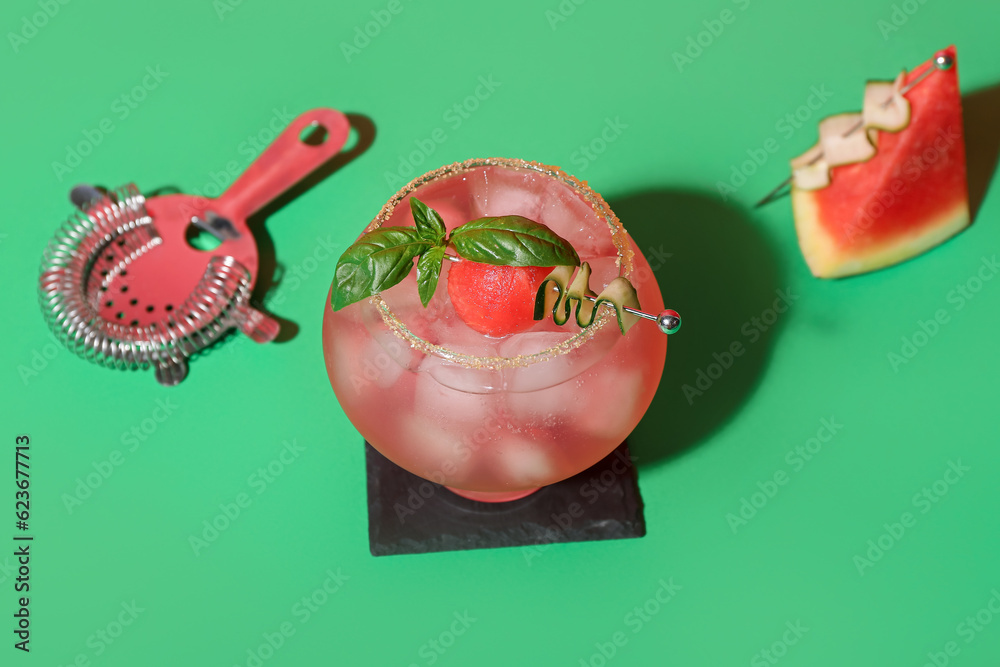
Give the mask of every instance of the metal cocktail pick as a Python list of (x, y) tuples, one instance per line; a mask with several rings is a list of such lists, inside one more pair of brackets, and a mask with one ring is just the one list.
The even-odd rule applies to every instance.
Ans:
[[(670, 309), (666, 309), (657, 315), (652, 314), (625, 306), (622, 306), (623, 310), (643, 319), (655, 322), (660, 330), (667, 335), (675, 334), (680, 330), (682, 322), (680, 315), (677, 311)], [(453, 262), (462, 262), (461, 258), (454, 255), (446, 254), (445, 258)], [(596, 298), (589, 295), (583, 295), (588, 300), (596, 303)], [(606, 301), (602, 304), (613, 309), (614, 307), (610, 302)]]
[[(679, 314), (676, 310), (668, 309), (664, 310), (658, 315), (654, 315), (625, 306), (623, 306), (623, 310), (646, 320), (654, 321), (662, 332), (669, 335), (676, 333), (680, 330), (682, 322)], [(588, 294), (583, 297), (592, 302), (596, 302), (596, 298)], [(608, 302), (602, 302), (606, 307), (615, 308), (612, 304)]]
[[(942, 51), (935, 54), (933, 66), (926, 69), (912, 81), (899, 90), (899, 94), (904, 95), (915, 87), (933, 73), (939, 70), (949, 70), (953, 65), (953, 58), (947, 53)], [(792, 183), (794, 176), (790, 176), (771, 191), (753, 207), (758, 208), (769, 203), (777, 198), (779, 192)], [(842, 136), (846, 137), (863, 128), (863, 120), (847, 130)], [(821, 151), (807, 164), (813, 164), (817, 162), (824, 156)], [(881, 104), (883, 109), (888, 107), (892, 102), (891, 96)]]

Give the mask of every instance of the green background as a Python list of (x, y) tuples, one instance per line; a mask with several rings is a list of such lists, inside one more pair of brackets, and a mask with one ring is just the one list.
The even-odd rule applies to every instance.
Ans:
[[(986, 606), (1000, 586), (1000, 458), (996, 420), (1000, 279), (988, 282), (959, 308), (953, 290), (971, 280), (1000, 245), (1000, 184), (981, 196), (997, 147), (1000, 6), (993, 2), (788, 2), (562, 2), (459, 3), (401, 0), (401, 11), (355, 54), (343, 50), (388, 4), (188, 0), (158, 4), (76, 0), (65, 5), (16, 0), (0, 9), (4, 208), (0, 228), (4, 329), (1, 349), (4, 541), (13, 533), (13, 436), (32, 436), (32, 653), (15, 652), (8, 628), (15, 598), (9, 558), (0, 557), (0, 608), (5, 609), (0, 664), (241, 665), (285, 622), (295, 631), (264, 665), (601, 665), (600, 644), (625, 638), (608, 665), (755, 665), (862, 665), (922, 665), (955, 641), (949, 665), (996, 665), (1000, 659), (1000, 621)], [(336, 260), (321, 248), (345, 248), (397, 187), (386, 176), (439, 127), (445, 135), (413, 173), (469, 157), (512, 156), (561, 165), (602, 192), (652, 260), (667, 303), (685, 315), (685, 329), (672, 340), (656, 404), (632, 438), (649, 525), (644, 539), (375, 559), (368, 553), (363, 448), (330, 390), (321, 356), (321, 312)], [(42, 248), (71, 209), (65, 193), (78, 182), (206, 192), (234, 160), (242, 170), (253, 153), (245, 142), (286, 110), (291, 116), (320, 105), (370, 117), (377, 133), (370, 148), (298, 198), (258, 219), (257, 232), (284, 270), (263, 278), (265, 304), (297, 335), (262, 347), (235, 336), (192, 364), (190, 377), (175, 389), (160, 388), (150, 373), (114, 372), (85, 363), (52, 343), (36, 303), (36, 279)], [(786, 160), (812, 144), (820, 116), (859, 108), (863, 82), (914, 67), (951, 42), (959, 46), (961, 87), (967, 98), (970, 161), (982, 204), (973, 227), (914, 262), (841, 282), (812, 279), (798, 252), (788, 199), (754, 212), (749, 206), (788, 174)], [(724, 203), (715, 186), (772, 137), (781, 147)], [(747, 351), (689, 403), (681, 390), (738, 340)], [(197, 555), (188, 540), (244, 492), (252, 502)], [(68, 175), (53, 165), (107, 118), (114, 127)], [(788, 479), (744, 525), (726, 519), (778, 472)], [(823, 85), (832, 96), (788, 137), (777, 124)], [(906, 364), (889, 362), (940, 308), (949, 318)], [(787, 454), (816, 436), (824, 418), (843, 426), (804, 466)], [(456, 127), (448, 110), (475, 93), (481, 76), (500, 84)], [(121, 463), (79, 505), (65, 500), (118, 450)], [(970, 468), (934, 504), (914, 497), (944, 477), (950, 461)], [(758, 340), (751, 337), (778, 291), (790, 292), (795, 302)], [(148, 65), (165, 75), (127, 115), (116, 100), (141, 85)], [(307, 617), (296, 604), (322, 588), (331, 571), (348, 579)], [(294, 441), (303, 450), (262, 488), (256, 475)], [(109, 645), (100, 639), (132, 601), (143, 611)], [(465, 612), (475, 620), (442, 655), (431, 648)], [(719, 33), (687, 64), (674, 59), (711, 26)], [(610, 122), (619, 128), (594, 160), (582, 155)], [(869, 567), (857, 563), (879, 537), (893, 546)], [(665, 606), (649, 602), (670, 578), (680, 588)], [(906, 511), (914, 518), (899, 539), (882, 536)], [(638, 624), (633, 609), (656, 609)], [(130, 451), (133, 427), (145, 438)], [(730, 24), (712, 23), (728, 8)]]

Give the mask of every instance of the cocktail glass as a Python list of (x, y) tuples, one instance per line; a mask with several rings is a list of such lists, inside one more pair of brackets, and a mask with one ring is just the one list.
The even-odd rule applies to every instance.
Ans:
[[(473, 331), (456, 315), (447, 294), (447, 261), (436, 292), (426, 309), (419, 301), (415, 271), (393, 288), (334, 312), (328, 298), (324, 313), (323, 340), (327, 371), (337, 398), (350, 421), (373, 447), (400, 467), (473, 500), (492, 502), (512, 501), (587, 469), (614, 450), (635, 427), (653, 399), (665, 363), (666, 337), (653, 323), (639, 322), (622, 336), (612, 308), (602, 308), (594, 324), (580, 329), (572, 318), (565, 326), (556, 326), (549, 314), (527, 331), (496, 339)], [(436, 169), (412, 181), (393, 196), (367, 228), (414, 225), (408, 199), (413, 195), (441, 214), (448, 229), (484, 216), (520, 215), (542, 223), (573, 244), (582, 259), (593, 267), (591, 286), (598, 293), (614, 276), (626, 276), (635, 287), (644, 311), (661, 312), (664, 302), (648, 263), (601, 196), (560, 169), (518, 159), (490, 158), (470, 160)]]

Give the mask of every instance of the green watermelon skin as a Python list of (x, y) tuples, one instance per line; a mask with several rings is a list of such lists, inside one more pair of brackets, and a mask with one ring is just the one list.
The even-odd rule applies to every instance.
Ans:
[[(909, 125), (897, 133), (878, 131), (878, 153), (868, 161), (832, 168), (830, 186), (813, 191), (792, 187), (792, 204), (801, 250), (814, 276), (827, 278), (842, 277), (880, 269), (919, 255), (955, 235), (970, 224), (967, 187), (964, 133), (955, 46), (940, 51), (951, 56), (954, 64), (949, 70), (937, 70), (906, 94), (912, 111)], [(933, 59), (907, 74), (907, 83), (921, 74), (928, 67), (934, 67)]]

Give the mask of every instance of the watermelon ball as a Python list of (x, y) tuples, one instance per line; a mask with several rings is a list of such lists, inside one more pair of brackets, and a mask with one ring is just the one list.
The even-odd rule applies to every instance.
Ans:
[(492, 337), (500, 337), (526, 330), (533, 325), (535, 297), (542, 281), (552, 271), (552, 267), (525, 267), (497, 266), (465, 260), (450, 265), (448, 281), (448, 294), (459, 317), (473, 330)]

